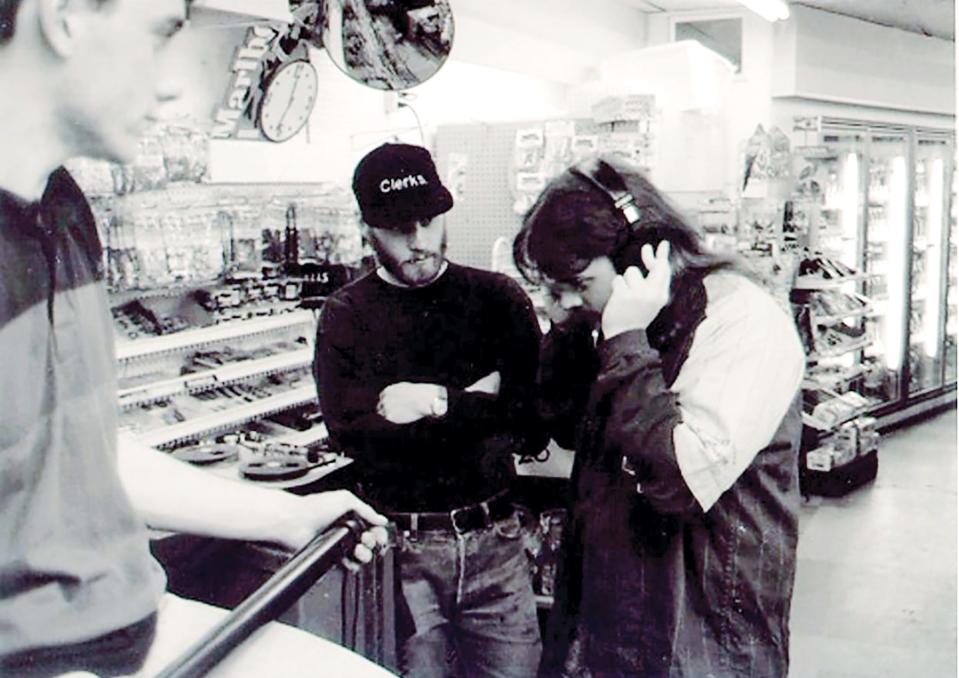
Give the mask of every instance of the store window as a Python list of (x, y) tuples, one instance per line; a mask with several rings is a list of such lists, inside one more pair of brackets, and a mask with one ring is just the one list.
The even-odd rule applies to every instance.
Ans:
[(737, 73), (741, 72), (742, 60), (742, 19), (738, 18), (696, 20), (676, 22), (674, 30), (674, 41), (694, 40), (722, 56), (733, 64)]

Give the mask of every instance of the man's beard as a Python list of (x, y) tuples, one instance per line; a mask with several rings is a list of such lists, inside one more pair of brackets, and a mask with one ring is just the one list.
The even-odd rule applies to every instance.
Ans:
[(593, 329), (599, 329), (601, 324), (602, 316), (602, 312), (580, 306), (570, 310), (566, 320), (561, 323), (563, 326), (590, 327)]
[(390, 254), (381, 246), (375, 235), (370, 234), (369, 241), (376, 256), (377, 262), (398, 281), (411, 287), (420, 287), (431, 283), (439, 274), (446, 259), (447, 243), (447, 234), (445, 228), (438, 251), (420, 250), (411, 250), (412, 256), (427, 257), (418, 264), (409, 260), (401, 261)]

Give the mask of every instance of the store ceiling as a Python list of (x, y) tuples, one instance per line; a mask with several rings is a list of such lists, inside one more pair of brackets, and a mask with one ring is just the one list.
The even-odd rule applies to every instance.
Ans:
[[(799, 2), (788, 1), (787, 4), (801, 4), (922, 34), (955, 41), (955, 0), (803, 0)], [(618, 0), (623, 3), (646, 12), (699, 10), (740, 6), (736, 0)]]

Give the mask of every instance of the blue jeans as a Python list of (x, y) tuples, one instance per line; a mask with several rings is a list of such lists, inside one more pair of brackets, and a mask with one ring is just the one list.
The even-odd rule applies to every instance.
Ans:
[(515, 514), (484, 529), (458, 534), (451, 531), (402, 531), (399, 540), (400, 579), (404, 601), (410, 612), (414, 629), (402, 648), (402, 667), (404, 675), (413, 677), (520, 678), (535, 676), (541, 653), (540, 634), (527, 557), (523, 547), (519, 517)]

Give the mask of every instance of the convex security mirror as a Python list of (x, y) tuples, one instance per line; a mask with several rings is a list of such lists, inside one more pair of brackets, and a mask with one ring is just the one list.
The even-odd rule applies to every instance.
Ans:
[(448, 0), (307, 0), (300, 2), (291, 0), (291, 10), (303, 31), (302, 37), (318, 48), (323, 48), (339, 69), (356, 81), (379, 90), (404, 90), (420, 84), (436, 73), (448, 57), (452, 46), (454, 23)]

